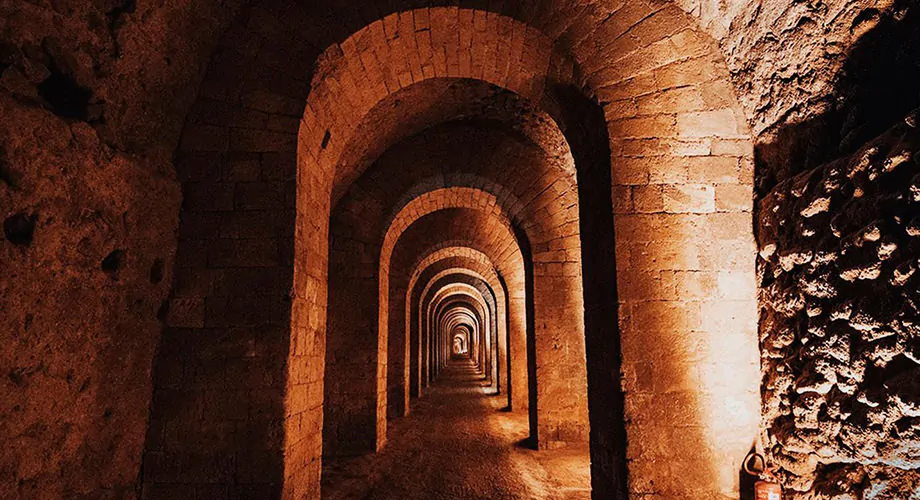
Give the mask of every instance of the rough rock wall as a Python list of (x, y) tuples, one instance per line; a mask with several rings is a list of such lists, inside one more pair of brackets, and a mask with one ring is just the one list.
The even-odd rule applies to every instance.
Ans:
[[(733, 1), (722, 17), (707, 18), (705, 8), (700, 15), (700, 21), (720, 43), (741, 103), (746, 112), (755, 136), (767, 141), (779, 126), (812, 118), (834, 106), (835, 82), (851, 48), (863, 35), (900, 9), (909, 2), (896, 2), (892, 0), (833, 0), (825, 2), (791, 2), (779, 0), (767, 0), (758, 2)], [(728, 30), (720, 27), (725, 18), (733, 15)]]
[(855, 153), (781, 182), (760, 202), (757, 224), (760, 255), (763, 404), (767, 450), (792, 491), (809, 492), (792, 498), (883, 499), (917, 498), (920, 493), (920, 358), (920, 275), (917, 271), (920, 242), (920, 135), (916, 113)]
[[(816, 57), (806, 65), (783, 48), (783, 63), (817, 72), (808, 93), (795, 98), (796, 90), (765, 89), (761, 120), (772, 104), (787, 99), (792, 108), (761, 133), (756, 150), (756, 182), (761, 275), (761, 325), (765, 437), (776, 464), (784, 468), (789, 487), (811, 498), (916, 498), (917, 473), (904, 472), (918, 466), (914, 425), (915, 412), (902, 403), (916, 391), (896, 380), (915, 369), (908, 361), (916, 333), (912, 324), (916, 285), (899, 283), (920, 248), (908, 227), (919, 212), (908, 188), (918, 169), (911, 157), (898, 158), (902, 148), (916, 150), (917, 132), (902, 122), (905, 115), (920, 103), (916, 82), (920, 74), (920, 10), (915, 2), (899, 1), (882, 10), (866, 10), (854, 19), (848, 34), (842, 26), (830, 32), (829, 39), (859, 38), (848, 44), (845, 55)], [(787, 83), (803, 84), (798, 71)], [(901, 127), (884, 132), (897, 122)]]
[(0, 189), (4, 236), (0, 249), (0, 308), (4, 313), (0, 322), (0, 365), (3, 369), (0, 393), (0, 498), (71, 498), (90, 493), (122, 499), (133, 489), (146, 424), (150, 365), (160, 328), (156, 314), (168, 288), (178, 189), (170, 179), (149, 169), (149, 165), (125, 156), (100, 142), (92, 128), (84, 122), (67, 123), (42, 110), (23, 107), (7, 95), (0, 96), (0, 117), (19, 126), (0, 130), (0, 139), (5, 151)]
[(4, 226), (0, 246), (0, 459), (0, 498), (125, 498), (133, 496), (139, 469), (150, 395), (150, 371), (161, 328), (158, 313), (170, 286), (180, 194), (170, 158), (204, 62), (236, 2), (169, 2), (147, 3), (100, 1), (30, 2), (0, 0), (0, 222)]
[[(916, 84), (920, 76), (920, 2), (901, 2), (885, 14), (880, 14), (875, 28), (865, 34), (850, 49), (836, 71), (825, 71), (821, 82), (827, 95), (815, 94), (816, 103), (802, 102), (796, 107), (799, 111), (787, 117), (768, 132), (760, 135), (757, 151), (757, 192), (764, 195), (778, 182), (842, 156), (851, 154), (889, 128), (920, 104), (920, 96)], [(816, 58), (815, 66), (827, 65), (827, 58)], [(796, 61), (790, 54), (789, 62)]]

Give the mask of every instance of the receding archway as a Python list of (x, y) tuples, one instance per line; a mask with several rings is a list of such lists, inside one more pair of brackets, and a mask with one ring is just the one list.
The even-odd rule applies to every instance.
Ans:
[[(564, 87), (601, 99), (612, 161), (612, 197), (617, 215), (616, 246), (626, 391), (637, 396), (629, 411), (634, 427), (629, 442), (654, 450), (664, 432), (645, 432), (640, 429), (666, 429), (675, 415), (653, 419), (653, 404), (672, 398), (666, 388), (630, 385), (643, 370), (679, 379), (698, 367), (712, 367), (711, 359), (686, 361), (684, 354), (693, 349), (668, 336), (668, 323), (681, 332), (703, 332), (708, 339), (727, 329), (740, 345), (735, 386), (718, 388), (718, 395), (679, 391), (696, 411), (691, 420), (700, 443), (731, 442), (730, 458), (710, 456), (686, 464), (689, 469), (706, 463), (698, 477), (701, 491), (731, 492), (734, 480), (710, 480), (713, 471), (734, 469), (744, 441), (749, 441), (751, 414), (732, 411), (733, 419), (712, 417), (726, 414), (719, 403), (728, 393), (747, 409), (756, 400), (756, 359), (749, 354), (746, 323), (753, 323), (753, 287), (741, 286), (729, 311), (715, 309), (711, 296), (692, 296), (693, 279), (721, 279), (719, 269), (729, 268), (742, 281), (753, 272), (741, 256), (750, 254), (750, 203), (742, 195), (749, 187), (744, 165), (750, 158), (748, 143), (731, 93), (704, 92), (711, 82), (725, 83), (728, 74), (710, 43), (678, 9), (670, 6), (655, 13), (638, 8), (611, 16), (626, 27), (668, 26), (636, 45), (618, 41), (607, 44), (584, 43), (597, 21), (590, 16), (563, 25), (571, 30), (547, 35), (515, 19), (489, 13), (480, 38), (473, 42), (513, 40), (505, 58), (487, 50), (468, 50), (444, 35), (473, 20), (478, 12), (453, 7), (426, 9), (425, 18), (434, 28), (427, 34), (403, 33), (402, 41), (431, 36), (446, 49), (443, 62), (420, 55), (417, 68), (426, 79), (454, 74), (460, 78), (483, 78), (539, 104), (559, 123), (564, 99), (546, 98)], [(329, 152), (347, 150), (371, 159), (400, 136), (438, 121), (439, 111), (426, 118), (404, 107), (394, 115), (392, 108), (361, 126), (370, 109), (401, 88), (419, 85), (411, 68), (405, 81), (370, 64), (372, 89), (358, 106), (355, 79), (344, 78), (340, 94), (314, 84), (303, 123), (317, 129), (300, 135), (302, 151), (297, 186), (300, 219), (289, 236), (298, 246), (289, 254), (295, 276), (290, 330), (279, 326), (279, 336), (292, 338), (283, 348), (267, 346), (290, 357), (286, 366), (272, 370), (284, 384), (280, 393), (290, 403), (282, 410), (265, 403), (263, 413), (284, 419), (283, 442), (269, 446), (285, 456), (285, 495), (300, 496), (315, 491), (319, 465), (317, 438), (302, 431), (320, 423), (325, 319), (326, 291), (327, 219), (333, 201), (332, 184), (344, 194), (347, 182), (335, 182), (338, 165), (366, 165), (368, 160), (342, 160)], [(254, 139), (260, 131), (234, 130), (246, 152), (269, 153), (280, 163), (293, 150), (294, 139), (271, 136), (272, 144)], [(210, 265), (189, 258), (206, 245), (191, 229), (193, 210), (185, 214), (182, 229), (193, 237), (180, 245), (180, 258), (189, 265), (186, 277)], [(185, 449), (157, 440), (167, 416), (154, 412), (149, 451), (158, 457), (182, 457)], [(183, 152), (210, 154), (213, 142), (201, 141), (197, 123), (183, 139)], [(641, 346), (645, 343), (680, 346), (676, 353), (662, 353), (663, 364), (650, 366)], [(618, 392), (619, 375), (607, 367), (589, 378), (603, 377), (591, 390)], [(343, 54), (374, 47), (385, 61), (394, 60), (380, 44), (355, 44), (357, 39), (343, 42)], [(182, 300), (192, 313), (194, 304), (212, 302), (213, 292), (191, 290)], [(285, 240), (254, 236), (247, 248), (272, 250)], [(396, 123), (407, 117), (407, 126), (397, 131), (375, 130), (381, 121)], [(679, 107), (672, 98), (675, 89), (698, 96)], [(193, 407), (202, 393), (191, 389), (176, 395)], [(708, 320), (701, 324), (678, 320), (703, 309)], [(183, 326), (176, 326), (163, 337), (167, 344), (181, 336)], [(474, 70), (464, 71), (458, 55), (469, 52)], [(614, 467), (614, 458), (595, 456), (597, 467)], [(228, 302), (250, 300), (230, 286)], [(527, 58), (516, 56), (525, 39), (532, 40)], [(622, 478), (623, 472), (595, 472), (595, 478)], [(402, 30), (404, 13), (391, 16), (390, 25)], [(157, 386), (155, 398), (173, 394), (166, 383)], [(194, 347), (176, 348), (175, 358), (184, 359)], [(636, 492), (641, 493), (643, 467), (637, 465)], [(176, 480), (164, 473), (155, 482), (168, 485)], [(508, 81), (508, 74), (526, 75), (527, 82)], [(379, 20), (372, 29), (384, 34), (387, 20)], [(595, 445), (596, 453), (607, 453), (609, 441)], [(344, 62), (362, 76), (369, 68)], [(482, 64), (497, 56), (508, 65)], [(352, 138), (377, 135), (374, 144)], [(612, 491), (608, 484), (595, 486), (597, 492)], [(225, 318), (229, 327), (236, 327), (239, 318)], [(664, 485), (664, 491), (682, 491), (677, 485)], [(341, 63), (333, 53), (325, 58), (335, 65)], [(324, 65), (317, 83), (330, 74)], [(571, 124), (559, 127), (568, 134), (575, 129)], [(673, 290), (664, 284), (672, 279), (679, 284)], [(706, 368), (706, 380), (712, 380), (716, 373)], [(510, 63), (532, 64), (528, 70)], [(166, 359), (164, 369), (177, 364)]]
[[(635, 129), (629, 127), (633, 126), (624, 119), (621, 123), (614, 119), (615, 125), (611, 126), (610, 123), (611, 118), (609, 113), (607, 113), (600, 122), (606, 123), (609, 127), (605, 127), (612, 137), (623, 137), (627, 138), (627, 143), (631, 141), (635, 138), (641, 139), (643, 135), (635, 136), (634, 133)], [(600, 391), (606, 391), (613, 387), (614, 394), (618, 392), (617, 388), (616, 379), (612, 380), (609, 380), (613, 375), (609, 372), (611, 367), (607, 366), (598, 371), (598, 376), (605, 377), (610, 381), (607, 383), (601, 383), (595, 384), (595, 388)], [(317, 140), (313, 141), (309, 139), (309, 135), (302, 137), (309, 144), (315, 144), (322, 143), (323, 147), (334, 143), (336, 139), (327, 137), (328, 133), (328, 129), (324, 131), (320, 126), (320, 130), (313, 130), (312, 132)], [(560, 105), (558, 101), (566, 101), (566, 96), (565, 85), (552, 87), (553, 94), (553, 98), (549, 100), (548, 106), (565, 109), (566, 105)], [(688, 128), (686, 129), (690, 137), (700, 137), (707, 138), (721, 134), (722, 134), (721, 130), (712, 132), (706, 131), (690, 130), (694, 127), (692, 123), (688, 122)], [(590, 85), (596, 85), (603, 86), (602, 82), (606, 78), (611, 77), (616, 78), (616, 75), (622, 75), (625, 73), (607, 72), (602, 75), (595, 73), (589, 79)], [(611, 462), (611, 458), (600, 459), (596, 462), (599, 464), (612, 464), (613, 469), (618, 469), (616, 463), (625, 464), (625, 460), (623, 458), (623, 452), (614, 451), (611, 456), (619, 456), (619, 459), (614, 458)], [(377, 146), (372, 146), (367, 149), (353, 148), (350, 146), (345, 146), (348, 141), (338, 142), (337, 151), (355, 151), (359, 150), (366, 151), (374, 151)], [(610, 146), (611, 155), (615, 156), (624, 152), (623, 145), (614, 140), (610, 142), (611, 148)], [(695, 208), (690, 208), (689, 213), (696, 213), (697, 209), (701, 214), (711, 213), (707, 206), (703, 206), (699, 209)], [(569, 123), (570, 126), (562, 126), (563, 130), (576, 135), (577, 125)], [(661, 242), (657, 240), (649, 242), (656, 247), (666, 248), (670, 244)], [(592, 301), (596, 301), (599, 303), (610, 300), (610, 297), (599, 293), (598, 297), (603, 297), (600, 299), (591, 299)], [(607, 453), (611, 448), (605, 445), (610, 444), (609, 442), (601, 446), (596, 447), (599, 453), (602, 450), (608, 450), (602, 452)], [(596, 140), (588, 138), (590, 139), (580, 141), (576, 140), (575, 143), (580, 142), (583, 144), (597, 144)], [(521, 94), (527, 96), (533, 95), (533, 88), (530, 88), (525, 91), (518, 92)], [(687, 41), (693, 40), (694, 33), (689, 32), (683, 36)], [(615, 201), (619, 202), (618, 194), (617, 190), (614, 190), (611, 196)], [(599, 250), (597, 253), (602, 256), (605, 255), (609, 255), (609, 250)], [(316, 116), (316, 110), (311, 110), (311, 118), (306, 121), (311, 122), (316, 121), (311, 119)], [(536, 94), (539, 95), (547, 88), (541, 85), (537, 87), (540, 91)], [(673, 207), (676, 213), (683, 213), (680, 208), (675, 205)], [(733, 140), (738, 137), (729, 135), (733, 133), (737, 134), (737, 131), (734, 132), (728, 132), (729, 138)], [(624, 477), (624, 475), (615, 473), (607, 477)], [(592, 304), (588, 310), (591, 311), (596, 311), (597, 307)], [(316, 159), (320, 158), (321, 153), (317, 154), (313, 154), (312, 157)], [(749, 363), (750, 359), (746, 359), (742, 362), (742, 366), (746, 366), (745, 363)], [(650, 122), (652, 128), (659, 126), (654, 122)], [(601, 258), (598, 262), (610, 262), (610, 259), (605, 260)], [(615, 185), (618, 183), (615, 175), (612, 183)], [(620, 486), (616, 486), (615, 489), (622, 488), (622, 480), (619, 481)], [(750, 420), (745, 420), (741, 427), (748, 424)], [(388, 92), (382, 91), (379, 96), (384, 96)], [(577, 112), (575, 116), (584, 117), (584, 115)], [(739, 435), (746, 435), (746, 432), (742, 430)], [(695, 46), (693, 50), (700, 51), (701, 49)], [(621, 172), (627, 172), (630, 170), (623, 168)], [(537, 99), (538, 102), (547, 102), (542, 99)], [(383, 133), (379, 136), (387, 136), (389, 133)], [(663, 210), (668, 214), (668, 207)], [(610, 234), (611, 239), (614, 237), (611, 231)], [(381, 123), (375, 122), (375, 127)], [(593, 362), (589, 359), (589, 364), (590, 366)], [(741, 416), (742, 421), (747, 416)], [(531, 74), (540, 74), (540, 71)], [(597, 120), (590, 123), (599, 123)], [(598, 164), (607, 163), (604, 159), (603, 162)], [(342, 46), (347, 48), (347, 43)], [(591, 128), (596, 131), (596, 126)], [(600, 195), (595, 198), (600, 200)], [(623, 282), (623, 280), (618, 278), (618, 281)], [(380, 88), (386, 89), (386, 85)], [(377, 101), (372, 100), (371, 102), (379, 102), (379, 100)], [(632, 207), (628, 210), (635, 210)], [(618, 237), (617, 241), (623, 238)], [(548, 58), (547, 62), (553, 58)], [(633, 189), (629, 189), (630, 194)], [(667, 136), (666, 131), (663, 135)], [(704, 188), (703, 193), (707, 192)], [(334, 194), (333, 199), (337, 198)], [(615, 358), (612, 362), (616, 363)], [(609, 168), (604, 170), (608, 172)], [(638, 361), (641, 357), (635, 359)], [(344, 87), (348, 87), (347, 83)], [(363, 113), (359, 111), (359, 115)], [(597, 116), (596, 112), (593, 116)], [(704, 155), (711, 153), (703, 153)], [(617, 172), (615, 168), (613, 172)], [(598, 477), (597, 473), (594, 477)], [(613, 483), (617, 484), (617, 480)], [(346, 133), (347, 137), (350, 134)], [(383, 79), (379, 81), (386, 81)], [(354, 163), (349, 161), (347, 163)], [(630, 297), (632, 292), (630, 290)], [(693, 135), (699, 133), (699, 135)], [(320, 139), (326, 139), (324, 140), (318, 140)], [(684, 239), (687, 238), (685, 235)], [(357, 123), (353, 121), (352, 123)], [(622, 433), (620, 435), (622, 438)]]

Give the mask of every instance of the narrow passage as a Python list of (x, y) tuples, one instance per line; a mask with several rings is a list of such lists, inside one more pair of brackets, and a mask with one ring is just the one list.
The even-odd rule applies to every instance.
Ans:
[(528, 434), (526, 413), (501, 411), (507, 398), (492, 394), (492, 389), (484, 386), (483, 377), (468, 359), (450, 363), (433, 386), (415, 404), (410, 415), (389, 423), (388, 434), (390, 440), (380, 453), (355, 458), (326, 460), (323, 469), (323, 499), (544, 499), (590, 499), (589, 451), (586, 447), (536, 451), (521, 446)]

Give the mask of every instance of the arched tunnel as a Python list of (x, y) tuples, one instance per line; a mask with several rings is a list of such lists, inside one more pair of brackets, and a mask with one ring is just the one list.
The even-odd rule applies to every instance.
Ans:
[(920, 498), (920, 185), (917, 78), (920, 74), (919, 7), (914, 0), (813, 2), (786, 0), (297, 0), (15, 1), (0, 2), (0, 407), (0, 498), (7, 499), (639, 499), (754, 499), (756, 488), (777, 487), (786, 500), (887, 500)]

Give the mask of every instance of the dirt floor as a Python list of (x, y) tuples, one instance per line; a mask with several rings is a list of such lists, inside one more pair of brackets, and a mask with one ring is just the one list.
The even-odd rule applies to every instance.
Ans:
[(388, 443), (380, 453), (356, 458), (325, 460), (322, 487), (323, 499), (424, 499), (428, 500), (453, 499), (590, 499), (589, 453), (587, 447), (540, 451), (531, 450), (520, 445), (528, 435), (527, 414), (500, 411), (507, 399), (492, 394), (490, 389), (483, 387), (482, 377), (468, 361), (457, 361), (447, 368), (436, 383), (413, 406), (409, 416), (389, 422)]

